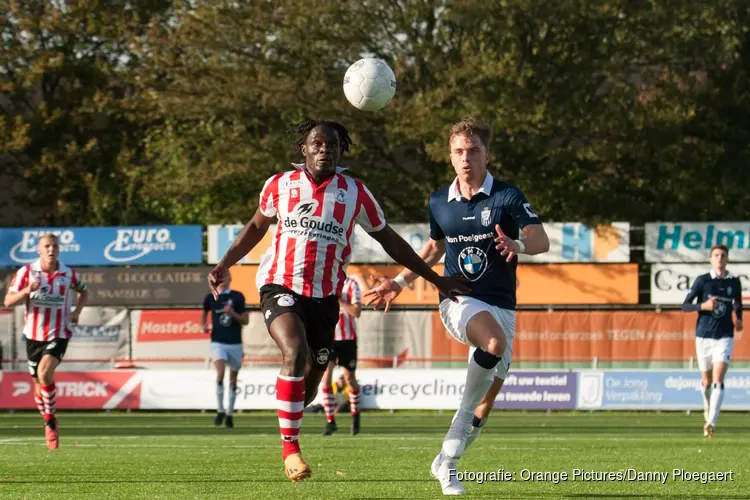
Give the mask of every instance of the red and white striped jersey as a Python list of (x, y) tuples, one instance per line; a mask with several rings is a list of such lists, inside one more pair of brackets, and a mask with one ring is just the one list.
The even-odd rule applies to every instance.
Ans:
[(71, 291), (79, 292), (85, 290), (85, 284), (81, 283), (79, 273), (58, 261), (58, 270), (52, 273), (47, 273), (41, 269), (41, 260), (36, 260), (18, 270), (10, 286), (10, 291), (17, 292), (27, 287), (32, 281), (39, 281), (40, 287), (25, 300), (25, 324), (23, 333), (28, 339), (38, 341), (50, 341), (57, 338), (69, 338), (73, 335), (69, 317), (71, 306)]
[(260, 196), (260, 210), (267, 217), (278, 217), (275, 233), (270, 248), (262, 258), (256, 278), (257, 288), (270, 284), (281, 285), (303, 296), (321, 298), (334, 294), (340, 296), (346, 276), (346, 268), (352, 256), (351, 242), (355, 222), (368, 232), (376, 232), (382, 230), (386, 223), (382, 210), (370, 191), (359, 181), (341, 173), (345, 169), (338, 167), (335, 176), (318, 186), (302, 165), (295, 165), (296, 170), (274, 175), (266, 181)]
[[(334, 341), (350, 340), (354, 340), (356, 337), (355, 327), (356, 323), (356, 318), (346, 313), (342, 308), (340, 311), (339, 318), (335, 332)], [(340, 301), (351, 305), (358, 304), (362, 304), (360, 288), (356, 280), (346, 277), (340, 297)]]

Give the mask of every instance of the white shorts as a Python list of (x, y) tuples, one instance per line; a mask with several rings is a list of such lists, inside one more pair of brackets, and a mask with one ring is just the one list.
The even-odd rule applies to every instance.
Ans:
[(713, 363), (721, 363), (730, 364), (733, 351), (734, 341), (734, 337), (725, 337), (718, 339), (696, 337), (696, 352), (699, 369), (704, 372), (712, 370)]
[(242, 344), (228, 344), (217, 342), (211, 342), (211, 355), (212, 361), (222, 360), (229, 365), (230, 369), (234, 371), (239, 371), (242, 365), (243, 352), (243, 348)]
[(440, 303), (439, 308), (441, 319), (446, 329), (456, 340), (473, 348), (470, 352), (470, 360), (476, 347), (467, 339), (466, 327), (472, 317), (483, 311), (489, 312), (504, 332), (506, 340), (506, 347), (501, 360), (496, 366), (493, 376), (505, 380), (512, 358), (512, 348), (515, 332), (516, 312), (488, 304), (475, 298), (459, 295), (457, 303), (446, 299)]

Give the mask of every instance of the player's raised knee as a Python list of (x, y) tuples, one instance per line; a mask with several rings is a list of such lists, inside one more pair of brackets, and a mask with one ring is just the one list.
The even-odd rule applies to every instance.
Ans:
[(502, 356), (505, 351), (507, 344), (507, 342), (504, 336), (499, 336), (497, 337), (491, 337), (488, 342), (485, 351), (489, 354), (499, 357)]

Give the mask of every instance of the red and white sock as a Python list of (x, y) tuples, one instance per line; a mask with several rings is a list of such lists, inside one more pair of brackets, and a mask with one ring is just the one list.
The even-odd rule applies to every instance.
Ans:
[(336, 411), (335, 397), (331, 388), (324, 387), (322, 388), (323, 396), (323, 404), (326, 417), (327, 421), (330, 422), (334, 420)]
[(56, 404), (56, 387), (54, 383), (48, 385), (41, 385), (41, 395), (43, 403), (44, 409), (44, 416), (45, 420), (50, 420), (55, 418)]
[(45, 413), (45, 408), (43, 400), (40, 394), (35, 393), (34, 396), (34, 400), (41, 415), (44, 417)]
[(300, 453), (299, 439), (299, 435), (303, 414), (305, 395), (305, 386), (304, 377), (292, 377), (279, 375), (277, 378), (276, 389), (276, 395), (278, 408), (277, 412), (278, 416), (283, 448), (282, 457), (285, 460), (290, 454)]
[(359, 389), (355, 391), (355, 390), (351, 389), (349, 393), (350, 409), (351, 415), (359, 415), (360, 393)]

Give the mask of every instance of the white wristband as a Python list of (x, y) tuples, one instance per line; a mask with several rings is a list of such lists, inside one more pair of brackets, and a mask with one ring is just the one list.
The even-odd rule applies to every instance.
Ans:
[(401, 287), (401, 289), (405, 289), (408, 285), (408, 284), (404, 278), (400, 275), (399, 275), (394, 278), (393, 277), (393, 281)]
[(520, 240), (513, 240), (518, 244), (519, 248), (519, 254), (523, 254), (526, 252), (526, 248), (523, 242), (519, 239)]

